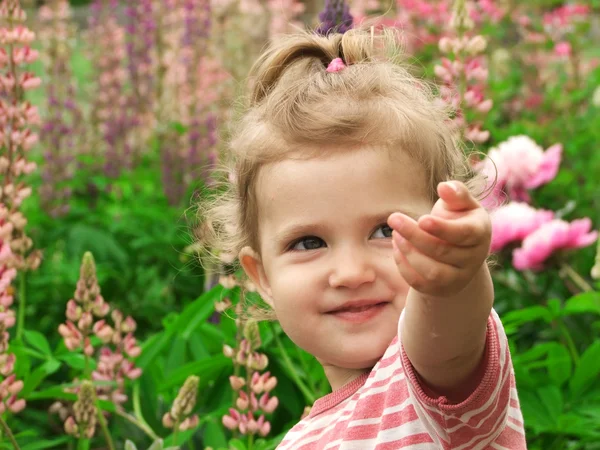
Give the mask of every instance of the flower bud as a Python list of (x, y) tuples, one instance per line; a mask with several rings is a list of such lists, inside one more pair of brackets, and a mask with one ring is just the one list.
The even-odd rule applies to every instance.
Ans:
[(172, 428), (176, 425), (175, 424), (171, 416), (170, 412), (168, 412), (164, 414), (162, 419), (162, 423), (165, 428)]
[(465, 49), (470, 55), (474, 56), (483, 52), (487, 46), (487, 42), (484, 37), (480, 35), (476, 35), (468, 41)]
[(266, 421), (265, 421), (260, 428), (259, 431), (260, 436), (265, 437), (268, 435), (271, 429), (271, 427), (270, 422)]
[(222, 417), (222, 423), (227, 429), (232, 430), (232, 431), (237, 429), (238, 425), (238, 421), (228, 415), (226, 415)]
[(82, 315), (82, 310), (73, 299), (72, 299), (68, 301), (67, 306), (66, 313), (67, 319), (71, 321), (71, 322), (75, 322), (79, 321)]
[(447, 54), (453, 51), (453, 44), (451, 39), (447, 37), (442, 37), (439, 41), (438, 46), (440, 51)]
[(199, 425), (199, 421), (198, 414), (197, 416), (196, 414), (192, 416), (187, 418), (179, 425), (179, 429), (180, 431), (184, 431), (189, 430), (195, 428)]
[(230, 376), (229, 378), (232, 389), (236, 390), (236, 391), (242, 388), (245, 384), (245, 380), (241, 377), (234, 376)]
[(196, 399), (199, 383), (199, 377), (191, 375), (186, 380), (179, 392), (175, 400), (171, 409), (171, 415), (174, 420), (182, 420), (191, 413), (196, 403)]
[(232, 358), (234, 355), (235, 354), (233, 348), (227, 345), (224, 345), (223, 348), (223, 352), (224, 356), (229, 357), (227, 358)]
[(249, 405), (249, 400), (247, 394), (243, 391), (239, 391), (238, 395), (239, 395), (236, 401), (236, 407), (240, 410), (242, 411), (247, 409)]
[(257, 322), (253, 320), (247, 322), (245, 326), (243, 331), (244, 337), (248, 342), (250, 347), (249, 351), (255, 350), (259, 348), (261, 344), (261, 339), (260, 334), (259, 327)]

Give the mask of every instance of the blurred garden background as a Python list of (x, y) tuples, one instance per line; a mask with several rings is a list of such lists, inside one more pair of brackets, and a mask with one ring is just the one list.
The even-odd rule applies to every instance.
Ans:
[(211, 0), (0, 1), (0, 449), (156, 449), (179, 446), (185, 449), (272, 449), (318, 397), (330, 392), (320, 365), (288, 340), (277, 323), (235, 320), (235, 309), (243, 282), (225, 257), (221, 268), (201, 268), (194, 240), (194, 199), (212, 189), (214, 167), (227, 150), (228, 128), (241, 110), (240, 95), (250, 66), (265, 44), (283, 34), (306, 27), (321, 33), (344, 31), (363, 22), (401, 28), (407, 57), (418, 75), (439, 84), (441, 99), (455, 106), (454, 122), (478, 171), (498, 170), (498, 180), (490, 206), (494, 229), (496, 304), (509, 336), (530, 449), (600, 449), (600, 260), (597, 231), (600, 221), (600, 1), (517, 0)]

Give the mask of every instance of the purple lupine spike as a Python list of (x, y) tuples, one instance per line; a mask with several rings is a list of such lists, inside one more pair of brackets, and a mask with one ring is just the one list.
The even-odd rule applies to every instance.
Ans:
[(324, 9), (319, 15), (319, 19), (321, 23), (316, 32), (324, 36), (332, 33), (344, 33), (353, 27), (353, 18), (349, 11), (349, 7), (344, 0), (326, 0)]

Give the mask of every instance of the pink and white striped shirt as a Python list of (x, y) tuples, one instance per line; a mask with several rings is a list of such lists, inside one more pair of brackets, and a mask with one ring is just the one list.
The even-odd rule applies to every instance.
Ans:
[(352, 381), (338, 390), (317, 400), (309, 415), (291, 429), (278, 447), (279, 450), (338, 450), (387, 450), (404, 449), (417, 450), (442, 449), (446, 450), (473, 449), (517, 450), (526, 449), (523, 421), (518, 399), (507, 339), (498, 315), (493, 310), (488, 319), (485, 373), (480, 384), (466, 400), (459, 404), (450, 404), (445, 397), (433, 398), (427, 395), (421, 386), (414, 370), (397, 336), (393, 340), (383, 356), (371, 371)]

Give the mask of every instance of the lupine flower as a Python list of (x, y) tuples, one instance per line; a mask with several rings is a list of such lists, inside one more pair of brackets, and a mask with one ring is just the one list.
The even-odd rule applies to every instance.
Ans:
[(38, 110), (23, 100), (24, 92), (39, 86), (42, 81), (33, 74), (25, 70), (24, 66), (33, 62), (38, 58), (38, 52), (30, 47), (36, 35), (23, 24), (27, 17), (18, 0), (3, 0), (0, 4), (0, 145), (5, 151), (0, 157), (0, 376), (0, 415), (9, 411), (16, 414), (25, 408), (26, 401), (17, 397), (24, 384), (13, 372), (16, 360), (15, 354), (7, 353), (10, 337), (8, 329), (15, 325), (15, 314), (10, 308), (13, 302), (13, 283), (18, 271), (35, 270), (41, 262), (41, 252), (31, 250), (33, 242), (24, 232), (27, 221), (19, 210), (23, 200), (33, 192), (21, 178), (36, 169), (35, 163), (28, 161), (26, 156), (28, 151), (37, 143), (38, 137), (29, 127), (39, 123)]
[(211, 15), (211, 6), (209, 0), (186, 0), (182, 3), (173, 5), (174, 10), (169, 13), (175, 17), (156, 23), (162, 40), (160, 46), (170, 48), (159, 56), (159, 65), (165, 69), (164, 79), (158, 80), (158, 85), (165, 88), (159, 98), (162, 114), (170, 110), (169, 121), (177, 120), (183, 130), (179, 134), (174, 130), (164, 130), (161, 134), (161, 162), (163, 187), (168, 200), (172, 204), (180, 203), (190, 185), (198, 179), (208, 180), (211, 169), (216, 161), (215, 147), (217, 138), (216, 134), (217, 120), (211, 106), (214, 96), (206, 94), (216, 89), (211, 62), (207, 57), (209, 36), (212, 28)]
[(74, 415), (67, 418), (64, 425), (65, 430), (67, 434), (72, 435), (78, 438), (84, 437), (88, 439), (94, 437), (97, 420), (97, 409), (95, 403), (95, 394), (93, 384), (89, 381), (82, 381), (79, 391), (78, 398), (73, 407)]
[(364, 19), (368, 17), (370, 12), (379, 9), (379, 2), (376, 0), (356, 0), (351, 2), (350, 3), (350, 15), (354, 18), (353, 20), (357, 23), (361, 23)]
[[(556, 144), (550, 147), (545, 151), (528, 136), (522, 135), (511, 137), (489, 151), (486, 159), (476, 164), (475, 168), (487, 176), (490, 184), (496, 179), (496, 189), (493, 198), (503, 195), (500, 190), (504, 189), (512, 200), (529, 202), (530, 198), (528, 191), (547, 183), (555, 178), (560, 164), (562, 152), (562, 144)], [(488, 204), (492, 200), (487, 200)]]
[(490, 251), (495, 253), (511, 242), (520, 241), (537, 229), (543, 224), (554, 219), (554, 212), (546, 210), (537, 210), (526, 203), (512, 202), (494, 210), (490, 215), (492, 226), (492, 238)]
[(333, 32), (340, 33), (344, 33), (353, 27), (353, 18), (349, 11), (349, 7), (344, 0), (326, 0), (324, 10), (319, 15), (320, 25), (317, 29), (317, 32), (322, 35), (327, 35)]
[(39, 86), (42, 81), (23, 67), (38, 59), (38, 52), (30, 47), (36, 35), (24, 25), (26, 15), (20, 6), (18, 0), (3, 0), (0, 5), (0, 146), (6, 150), (0, 157), (0, 206), (6, 209), (7, 214), (3, 219), (4, 227), (8, 226), (7, 222), (11, 223), (11, 233), (3, 240), (10, 245), (13, 254), (13, 267), (18, 270), (35, 270), (41, 262), (41, 253), (32, 249), (33, 243), (25, 233), (24, 228), (27, 222), (19, 211), (21, 204), (33, 191), (26, 185), (22, 178), (36, 169), (36, 163), (27, 160), (27, 152), (38, 142), (38, 137), (30, 127), (39, 123), (38, 111), (29, 102), (23, 101), (24, 92)]
[(553, 220), (544, 224), (524, 239), (521, 247), (513, 251), (513, 264), (516, 269), (521, 270), (531, 269), (532, 270), (541, 270), (545, 261), (553, 254), (557, 251), (584, 247), (590, 245), (595, 242), (598, 237), (598, 232), (594, 231), (590, 231), (592, 226), (590, 218), (584, 218), (569, 223), (562, 220)]
[(268, 0), (267, 3), (271, 20), (269, 28), (269, 34), (273, 37), (283, 34), (288, 33), (294, 29), (294, 28), (302, 25), (299, 19), (305, 10), (305, 3), (299, 0)]
[(91, 56), (95, 66), (96, 84), (96, 91), (92, 105), (91, 118), (96, 134), (92, 139), (90, 146), (96, 158), (103, 162), (105, 174), (110, 177), (117, 177), (124, 168), (130, 168), (132, 164), (131, 146), (127, 139), (131, 121), (131, 113), (128, 107), (128, 99), (124, 91), (127, 73), (123, 63), (126, 54), (125, 43), (125, 32), (122, 26), (118, 23), (116, 15), (119, 4), (118, 0), (95, 0), (92, 4), (87, 37), (96, 53)]
[(96, 381), (113, 382), (97, 385), (95, 393), (98, 399), (113, 401), (117, 406), (122, 405), (128, 398), (125, 392), (125, 381), (139, 378), (143, 372), (129, 358), (136, 358), (142, 353), (133, 334), (136, 329), (136, 324), (132, 316), (124, 317), (120, 311), (115, 309), (110, 314), (113, 323), (112, 327), (108, 322), (107, 317), (110, 311), (110, 307), (105, 301), (101, 294), (96, 275), (96, 269), (93, 257), (89, 251), (84, 256), (80, 271), (80, 275), (74, 297), (67, 304), (66, 313), (67, 321), (59, 326), (59, 332), (63, 337), (66, 347), (72, 351), (81, 349), (87, 357), (93, 357), (96, 352), (90, 338), (93, 334), (99, 338), (103, 345), (98, 354), (97, 366), (90, 376)]
[(470, 35), (474, 24), (468, 13), (464, 0), (457, 0), (454, 5), (451, 21), (452, 34), (441, 38), (438, 45), (441, 52), (448, 56), (443, 57), (440, 64), (434, 67), (435, 75), (444, 83), (440, 88), (441, 98), (452, 107), (455, 113), (453, 121), (455, 129), (467, 140), (479, 145), (488, 140), (490, 135), (489, 131), (483, 129), (482, 119), (474, 120), (470, 123), (465, 123), (465, 114), (468, 110), (476, 117), (483, 118), (489, 111), (493, 105), (493, 100), (485, 98), (485, 88), (487, 84), (488, 71), (484, 60), (481, 55), (485, 50), (487, 43), (484, 37), (478, 34)]
[(277, 379), (268, 372), (261, 373), (268, 365), (267, 356), (256, 351), (261, 344), (258, 323), (249, 320), (244, 326), (244, 337), (241, 341), (238, 350), (225, 345), (223, 349), (225, 356), (232, 358), (234, 365), (244, 367), (246, 374), (246, 379), (238, 376), (230, 376), (231, 387), (238, 394), (235, 403), (235, 408), (230, 408), (229, 413), (222, 417), (222, 422), (225, 427), (233, 431), (237, 430), (242, 434), (248, 434), (266, 436), (270, 431), (271, 427), (270, 422), (266, 419), (265, 414), (272, 414), (279, 404), (278, 398), (270, 394), (277, 384)]
[(128, 106), (131, 115), (130, 132), (130, 139), (133, 153), (134, 165), (138, 161), (147, 144), (153, 130), (156, 125), (154, 110), (156, 101), (155, 94), (155, 78), (156, 64), (154, 51), (156, 28), (153, 0), (142, 0), (138, 2), (128, 2), (125, 11), (127, 22), (125, 29), (127, 34), (126, 48), (130, 90), (128, 97)]
[(195, 406), (198, 392), (199, 380), (198, 376), (189, 376), (180, 390), (169, 412), (165, 413), (163, 417), (163, 425), (168, 428), (174, 428), (176, 425), (180, 431), (183, 431), (197, 427), (199, 423), (199, 419), (196, 414), (192, 415), (192, 412)]
[[(122, 313), (118, 310), (112, 310), (111, 317), (115, 327), (110, 327), (104, 320), (98, 321), (94, 326), (94, 333), (106, 344), (101, 348), (96, 369), (92, 374), (92, 378), (97, 381), (115, 382), (112, 384), (108, 383), (96, 388), (98, 398), (111, 401), (118, 405), (123, 404), (128, 398), (125, 392), (125, 379), (133, 380), (139, 378), (142, 374), (142, 369), (136, 366), (129, 358), (136, 358), (142, 353), (133, 334), (136, 328), (136, 322), (129, 316), (124, 319)], [(112, 344), (114, 349), (109, 348), (108, 344)]]
[(42, 125), (41, 140), (44, 145), (43, 183), (39, 190), (43, 208), (53, 217), (64, 215), (69, 211), (68, 201), (72, 191), (67, 183), (72, 177), (75, 170), (74, 154), (81, 151), (82, 138), (84, 134), (82, 112), (76, 100), (76, 89), (70, 62), (72, 51), (72, 43), (75, 30), (71, 20), (71, 9), (67, 0), (53, 0), (39, 8), (38, 15), (40, 23), (40, 38), (43, 48), (44, 62), (47, 75), (46, 89), (47, 111)]

